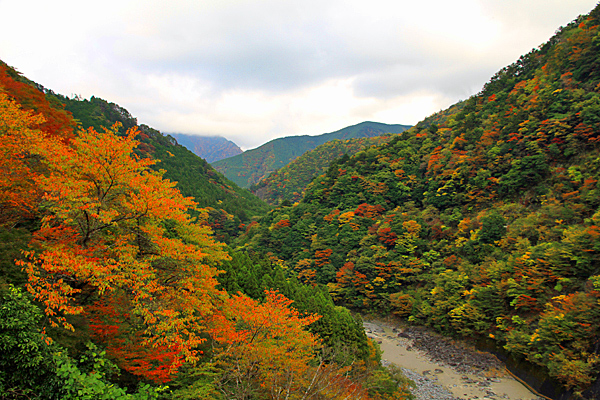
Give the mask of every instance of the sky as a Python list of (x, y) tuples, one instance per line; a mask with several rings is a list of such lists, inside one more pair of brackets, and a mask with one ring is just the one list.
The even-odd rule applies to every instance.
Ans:
[(99, 97), (124, 107), (142, 123), (164, 132), (226, 137), (244, 149), (255, 148), (277, 137), (330, 132), (365, 121), (413, 125), (426, 117), (476, 93), (499, 70), (548, 40), (557, 29), (594, 8), (599, 0), (243, 0), (111, 0), (97, 1), (73, 0), (0, 0), (0, 59), (44, 87), (66, 96)]

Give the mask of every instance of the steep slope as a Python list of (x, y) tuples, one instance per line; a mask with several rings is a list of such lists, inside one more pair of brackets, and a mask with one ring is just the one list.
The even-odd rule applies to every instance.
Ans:
[[(177, 182), (177, 186), (185, 196), (194, 197), (199, 206), (210, 208), (211, 222), (221, 240), (227, 240), (229, 236), (237, 234), (240, 222), (247, 223), (252, 217), (264, 214), (270, 207), (247, 190), (239, 187), (214, 170), (207, 162), (176, 142), (173, 138), (145, 125), (139, 125), (142, 134), (137, 138), (141, 143), (138, 149), (138, 154), (162, 160), (155, 167), (166, 170), (165, 177)], [(85, 129), (92, 127), (99, 131), (118, 122), (122, 125), (120, 131), (124, 133), (128, 128), (138, 126), (138, 121), (124, 108), (114, 103), (93, 96), (88, 100), (77, 97), (69, 98), (53, 92), (19, 74), (15, 69), (0, 61), (0, 89), (8, 94), (25, 108), (44, 114), (46, 121), (39, 127), (49, 134), (62, 137), (72, 137), (77, 124)]]
[(303, 282), (327, 284), (336, 301), (362, 310), (392, 312), (414, 323), (429, 325), (442, 332), (493, 341), (517, 358), (534, 364), (573, 393), (582, 393), (588, 398), (600, 398), (597, 376), (600, 357), (600, 209), (600, 6), (559, 31), (548, 42), (497, 73), (478, 95), (426, 120), (380, 147), (364, 150), (312, 181), (298, 206), (283, 207), (271, 213), (251, 229), (240, 245), (273, 253)]
[(326, 172), (331, 162), (345, 155), (352, 155), (368, 147), (382, 144), (390, 141), (394, 137), (390, 135), (384, 135), (371, 138), (358, 138), (343, 140), (332, 140), (323, 144), (312, 150), (307, 152), (280, 169), (272, 173), (256, 185), (251, 186), (250, 190), (263, 200), (272, 205), (278, 205), (285, 201), (294, 203), (300, 200), (306, 187), (314, 177)]
[[(165, 177), (178, 183), (177, 186), (184, 195), (194, 197), (200, 207), (210, 207), (223, 210), (236, 217), (236, 221), (219, 212), (215, 212), (215, 228), (220, 229), (225, 236), (235, 233), (240, 221), (247, 222), (254, 216), (262, 214), (268, 210), (268, 206), (247, 190), (241, 188), (228, 180), (216, 171), (204, 160), (193, 153), (183, 146), (179, 145), (175, 139), (145, 125), (139, 125), (142, 134), (138, 139), (143, 143), (138, 147), (141, 152), (160, 160), (156, 167), (166, 170)], [(93, 96), (89, 100), (76, 98), (68, 98), (50, 91), (46, 90), (47, 94), (65, 105), (65, 109), (70, 112), (83, 128), (93, 127), (98, 131), (117, 122), (122, 124), (122, 131), (134, 126), (138, 126), (137, 120), (125, 109), (118, 105)]]
[(124, 125), (138, 125), (125, 109), (100, 99), (70, 104), (81, 119), (89, 118), (100, 130), (72, 130), (77, 124), (59, 102), (60, 96), (31, 83), (8, 67), (0, 76), (0, 306), (0, 398), (59, 399), (80, 397), (126, 399), (191, 398), (235, 398), (243, 385), (257, 399), (272, 399), (272, 393), (310, 393), (339, 398), (409, 399), (408, 381), (396, 372), (382, 367), (378, 353), (366, 336), (360, 318), (356, 318), (346, 309), (335, 306), (326, 290), (286, 279), (284, 270), (267, 258), (224, 251), (226, 246), (214, 240), (212, 232), (185, 212), (193, 203), (149, 168), (149, 156), (160, 157), (167, 174), (206, 176), (212, 186), (231, 185), (207, 163), (175, 143), (174, 139), (142, 124), (124, 138), (117, 124), (105, 131), (101, 128), (118, 120)]
[[(0, 98), (3, 102), (0, 106), (0, 228), (0, 285), (5, 283), (24, 284), (27, 278), (22, 268), (15, 266), (15, 260), (23, 257), (22, 251), (31, 239), (30, 229), (38, 217), (38, 205), (43, 194), (36, 183), (32, 170), (36, 165), (36, 160), (23, 153), (24, 140), (17, 135), (9, 135), (12, 126), (23, 126), (27, 124), (26, 118), (16, 118), (10, 109), (7, 99), (15, 101), (25, 112), (43, 115), (44, 121), (33, 126), (43, 132), (46, 136), (67, 142), (73, 138), (73, 129), (75, 124), (70, 114), (56, 100), (45, 95), (39, 87), (0, 60)], [(27, 160), (27, 164), (20, 161)]]
[(72, 137), (74, 123), (71, 115), (57, 99), (44, 93), (42, 86), (31, 81), (2, 61), (0, 59), (0, 91), (5, 93), (20, 104), (24, 109), (43, 114), (45, 121), (38, 127), (49, 135), (60, 137)]
[(225, 138), (215, 136), (211, 137), (174, 133), (169, 134), (176, 139), (178, 143), (184, 146), (195, 154), (204, 159), (210, 163), (223, 159), (235, 156), (244, 152), (236, 144)]
[(275, 139), (255, 149), (247, 151), (239, 155), (212, 163), (215, 168), (229, 179), (241, 187), (248, 187), (259, 182), (270, 173), (286, 165), (297, 157), (331, 140), (340, 139), (339, 140), (363, 137), (373, 137), (388, 133), (400, 133), (411, 127), (407, 125), (391, 125), (373, 122), (364, 122), (337, 131), (315, 136), (295, 136)]

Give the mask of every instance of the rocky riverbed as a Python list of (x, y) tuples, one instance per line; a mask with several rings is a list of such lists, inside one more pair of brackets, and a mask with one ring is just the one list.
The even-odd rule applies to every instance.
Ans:
[(402, 327), (396, 324), (373, 320), (364, 322), (366, 334), (378, 342), (383, 352), (382, 363), (393, 363), (402, 368), (406, 376), (415, 382), (416, 386), (412, 391), (417, 400), (498, 400), (502, 399), (513, 400), (545, 400), (531, 392), (523, 385), (507, 374), (503, 364), (493, 355), (473, 349), (460, 342), (453, 341), (423, 328), (415, 327)]

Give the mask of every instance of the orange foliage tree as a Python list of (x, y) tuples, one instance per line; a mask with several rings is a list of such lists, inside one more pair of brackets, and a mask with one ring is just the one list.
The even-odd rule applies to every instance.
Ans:
[(276, 291), (266, 290), (266, 300), (261, 303), (242, 294), (233, 295), (224, 302), (224, 312), (213, 316), (212, 327), (209, 332), (215, 341), (215, 358), (217, 366), (223, 371), (218, 385), (227, 398), (236, 399), (264, 398), (277, 399), (345, 399), (364, 400), (385, 398), (404, 399), (408, 393), (403, 390), (395, 391), (391, 397), (374, 393), (374, 397), (369, 395), (369, 381), (372, 377), (362, 361), (356, 365), (343, 367), (330, 360), (336, 357), (330, 355), (324, 356), (320, 341), (317, 337), (306, 330), (307, 326), (318, 320), (320, 316), (313, 314), (303, 316), (291, 306), (292, 301)]
[(39, 129), (48, 135), (62, 138), (67, 140), (73, 137), (73, 129), (75, 125), (74, 121), (69, 112), (65, 111), (62, 105), (55, 101), (52, 105), (45, 94), (34, 85), (26, 82), (24, 78), (16, 71), (0, 61), (0, 90), (23, 107), (23, 109), (43, 115), (45, 119), (35, 122), (31, 127)]
[(28, 150), (31, 144), (38, 142), (42, 139), (42, 133), (34, 127), (44, 121), (43, 117), (21, 109), (19, 105), (5, 94), (0, 91), (0, 225), (7, 225), (12, 224), (22, 218), (30, 217), (35, 213), (41, 194), (35, 182), (33, 168), (37, 160)]
[(20, 262), (29, 276), (28, 290), (43, 304), (52, 324), (74, 329), (67, 319), (67, 315), (78, 314), (84, 310), (83, 297), (92, 295), (100, 299), (117, 295), (126, 298), (130, 305), (129, 317), (139, 329), (140, 345), (173, 350), (177, 355), (173, 367), (185, 360), (192, 361), (198, 358), (195, 348), (205, 340), (202, 336), (205, 318), (214, 311), (216, 298), (223, 294), (216, 288), (217, 263), (227, 257), (220, 244), (214, 241), (209, 228), (194, 221), (186, 211), (196, 206), (190, 198), (184, 198), (171, 182), (162, 178), (162, 173), (149, 169), (154, 160), (137, 158), (133, 152), (138, 143), (134, 138), (138, 133), (136, 129), (130, 129), (125, 137), (118, 136), (118, 125), (100, 134), (93, 129), (83, 131), (68, 144), (50, 137), (31, 142), (29, 152), (39, 157), (43, 172), (35, 176), (36, 183), (43, 194), (41, 228), (35, 233), (30, 251), (26, 252), (27, 259)]
[(221, 388), (229, 396), (239, 399), (251, 398), (252, 394), (258, 392), (270, 393), (271, 398), (283, 398), (285, 392), (296, 392), (302, 389), (308, 368), (308, 363), (313, 357), (318, 344), (318, 338), (303, 328), (318, 320), (319, 316), (315, 315), (301, 316), (298, 311), (290, 306), (292, 301), (276, 291), (266, 291), (266, 299), (263, 304), (242, 294), (232, 296), (225, 301), (225, 313), (215, 315), (211, 332), (212, 337), (222, 346), (217, 353), (218, 364), (225, 370), (221, 382)]
[(109, 358), (118, 362), (119, 367), (135, 375), (142, 376), (157, 383), (163, 383), (171, 380), (172, 372), (182, 364), (182, 360), (175, 346), (160, 345), (156, 346), (144, 346), (145, 339), (143, 330), (136, 318), (132, 318), (131, 311), (131, 303), (127, 297), (115, 293), (111, 296), (106, 296), (90, 305), (86, 306), (85, 312), (88, 319), (91, 336), (94, 341), (103, 345)]

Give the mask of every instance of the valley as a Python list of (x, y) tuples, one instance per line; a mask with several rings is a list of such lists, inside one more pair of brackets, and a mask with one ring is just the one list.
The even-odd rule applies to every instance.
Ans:
[[(600, 396), (600, 5), (557, 30), (547, 41), (498, 71), (476, 94), (411, 125), (365, 122), (325, 134), (274, 139), (255, 149), (208, 163), (170, 136), (142, 123), (121, 105), (96, 97), (65, 96), (28, 79), (7, 63), (0, 62), (0, 351), (0, 400), (22, 399), (316, 399), (397, 400), (454, 399), (593, 400)], [(464, 343), (492, 349), (512, 372), (499, 359)]]

